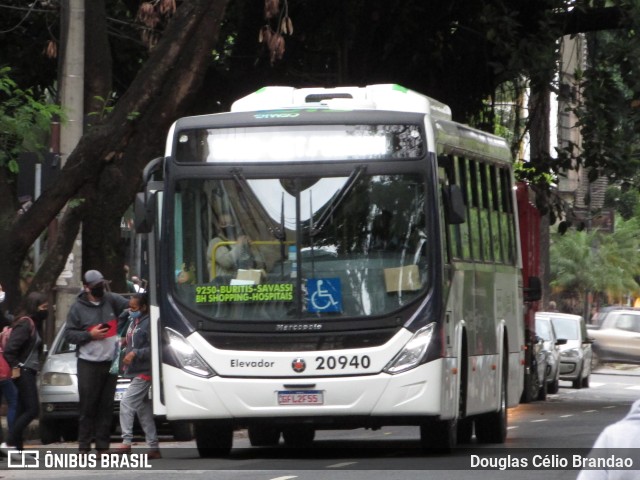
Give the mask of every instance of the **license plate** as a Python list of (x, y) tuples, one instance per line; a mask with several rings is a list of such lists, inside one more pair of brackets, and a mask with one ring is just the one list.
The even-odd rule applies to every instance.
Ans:
[(318, 390), (306, 390), (302, 391), (278, 391), (278, 405), (322, 405), (324, 401), (323, 392)]
[(117, 401), (121, 401), (126, 391), (128, 386), (124, 387), (117, 387), (114, 397), (114, 400)]

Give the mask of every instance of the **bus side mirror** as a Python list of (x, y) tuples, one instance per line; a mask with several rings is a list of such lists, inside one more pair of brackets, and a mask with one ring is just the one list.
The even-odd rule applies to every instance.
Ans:
[(445, 219), (448, 224), (461, 224), (466, 222), (466, 210), (462, 193), (462, 191), (458, 185), (447, 185), (443, 190)]
[(540, 300), (542, 296), (542, 286), (541, 281), (539, 277), (531, 276), (528, 280), (528, 287), (524, 287), (524, 298), (525, 302), (531, 302)]
[(154, 192), (148, 196), (145, 192), (140, 192), (136, 194), (134, 205), (134, 225), (136, 233), (144, 234), (149, 233), (153, 229), (155, 216), (156, 195)]

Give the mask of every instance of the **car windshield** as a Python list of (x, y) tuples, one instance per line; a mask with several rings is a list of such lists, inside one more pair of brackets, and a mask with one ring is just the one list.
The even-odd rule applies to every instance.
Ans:
[(570, 340), (580, 340), (580, 334), (579, 323), (574, 319), (570, 318), (556, 317), (552, 317), (552, 321), (558, 338)]
[(52, 353), (56, 354), (60, 354), (74, 352), (75, 352), (77, 347), (74, 343), (69, 343), (63, 331), (58, 334), (60, 337)]
[(536, 334), (544, 340), (546, 341), (550, 341), (552, 337), (551, 333), (550, 324), (549, 320), (540, 319), (536, 319)]
[(610, 314), (615, 321), (614, 322), (615, 327), (622, 330), (636, 332), (640, 332), (640, 315), (636, 315), (627, 313), (621, 313), (615, 312)]

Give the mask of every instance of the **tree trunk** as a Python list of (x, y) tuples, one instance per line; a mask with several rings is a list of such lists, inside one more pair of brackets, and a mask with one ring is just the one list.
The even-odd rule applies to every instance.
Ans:
[[(76, 198), (61, 217), (61, 227), (55, 241), (54, 254), (46, 257), (41, 274), (37, 275), (32, 288), (53, 285), (63, 268), (77, 231), (74, 215), (80, 215), (85, 223), (83, 254), (87, 255), (81, 270), (100, 268), (105, 277), (114, 279), (122, 276), (123, 261), (116, 244), (120, 241), (120, 218), (131, 202), (139, 186), (141, 171), (148, 161), (162, 152), (166, 134), (172, 122), (185, 112), (193, 95), (199, 88), (215, 44), (228, 0), (195, 0), (181, 4), (161, 39), (127, 91), (104, 122), (89, 129), (69, 157), (56, 183), (46, 190), (26, 214), (22, 215), (2, 237), (7, 245), (0, 238), (0, 279), (10, 287), (12, 283), (18, 284), (20, 263), (39, 234), (44, 231), (69, 200)], [(107, 240), (109, 232), (117, 232), (114, 239)], [(10, 265), (10, 259), (18, 259), (18, 265)]]
[[(529, 106), (530, 114), (530, 155), (532, 163), (539, 162), (544, 165), (549, 156), (550, 148), (550, 128), (549, 124), (550, 112), (550, 98), (549, 83), (542, 82), (532, 84)], [(549, 259), (550, 237), (549, 233), (550, 219), (548, 208), (547, 211), (541, 211), (540, 232), (540, 277), (542, 285), (542, 292), (541, 305), (547, 305), (550, 297), (550, 276)], [(546, 199), (538, 199), (537, 205), (548, 205)], [(547, 189), (537, 189), (537, 195), (544, 195)]]

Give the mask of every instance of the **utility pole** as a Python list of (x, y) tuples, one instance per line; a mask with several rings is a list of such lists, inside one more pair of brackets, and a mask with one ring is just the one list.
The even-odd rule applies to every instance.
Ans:
[[(60, 150), (61, 168), (65, 165), (67, 159), (74, 150), (83, 134), (84, 114), (84, 88), (85, 14), (85, 0), (62, 0), (62, 26), (61, 31), (63, 35), (63, 60), (62, 73), (60, 77), (60, 102), (67, 119), (61, 126), (60, 135)], [(56, 318), (56, 330), (65, 320), (70, 307), (82, 286), (82, 261), (81, 234), (77, 237), (64, 269), (57, 281)]]

